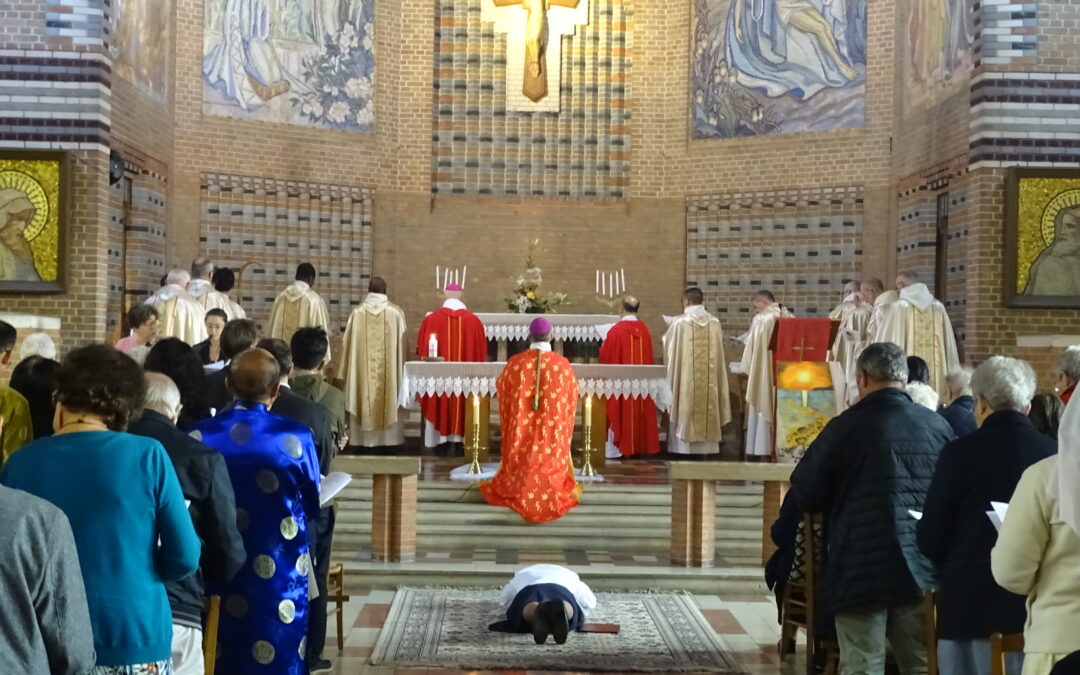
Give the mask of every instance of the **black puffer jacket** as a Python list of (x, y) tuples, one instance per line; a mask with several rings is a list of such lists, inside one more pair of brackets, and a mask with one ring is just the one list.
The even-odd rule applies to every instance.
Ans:
[(874, 604), (912, 600), (934, 584), (933, 565), (919, 552), (916, 540), (916, 520), (907, 513), (909, 509), (922, 510), (941, 448), (954, 437), (950, 426), (940, 415), (914, 403), (902, 389), (884, 389), (871, 394), (833, 420), (821, 432), (791, 475), (792, 489), (801, 508), (808, 513), (825, 512), (826, 548), (823, 587), (825, 608), (834, 611)]

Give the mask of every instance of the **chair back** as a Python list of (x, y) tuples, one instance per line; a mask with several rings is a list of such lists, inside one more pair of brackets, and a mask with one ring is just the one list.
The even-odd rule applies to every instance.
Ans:
[(205, 675), (214, 675), (217, 655), (219, 621), (221, 600), (220, 596), (213, 595), (204, 598), (204, 613), (203, 646), (204, 668)]
[(1024, 649), (1024, 638), (1022, 633), (1008, 634), (996, 633), (990, 636), (991, 664), (991, 675), (1006, 675), (1006, 670), (1005, 655), (1010, 652), (1022, 652)]

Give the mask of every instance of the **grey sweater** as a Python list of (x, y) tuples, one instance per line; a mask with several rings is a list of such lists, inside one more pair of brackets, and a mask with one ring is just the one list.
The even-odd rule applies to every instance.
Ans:
[(4, 610), (0, 614), (0, 673), (51, 674), (55, 675), (80, 674), (94, 668), (95, 660), (92, 632), (81, 571), (74, 540), (68, 520), (61, 510), (44, 500), (21, 491), (0, 486), (0, 573), (0, 596)]

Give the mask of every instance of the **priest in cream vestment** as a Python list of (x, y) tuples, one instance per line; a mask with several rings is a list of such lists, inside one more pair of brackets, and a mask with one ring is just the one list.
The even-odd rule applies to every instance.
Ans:
[[(327, 306), (323, 298), (312, 289), (316, 276), (315, 267), (309, 263), (303, 263), (297, 267), (295, 281), (277, 296), (273, 305), (269, 322), (269, 337), (290, 342), (293, 334), (300, 328), (309, 327), (321, 327), (327, 332), (328, 336), (332, 336)], [(326, 359), (330, 361), (331, 357), (329, 350)]]
[(187, 293), (203, 307), (204, 313), (214, 309), (219, 309), (225, 312), (228, 320), (246, 318), (235, 314), (231, 300), (227, 295), (216, 290), (212, 284), (211, 280), (215, 270), (213, 263), (208, 258), (200, 257), (192, 261), (191, 268), (191, 280), (187, 285)]
[(207, 339), (205, 320), (206, 310), (186, 292), (186, 287), (190, 280), (189, 272), (181, 269), (169, 271), (166, 280), (166, 284), (147, 299), (146, 304), (152, 305), (159, 314), (158, 334), (159, 339), (175, 337), (192, 346)]
[(856, 284), (856, 290), (845, 297), (844, 302), (829, 317), (840, 322), (835, 339), (831, 349), (830, 359), (840, 364), (843, 370), (845, 379), (845, 403), (850, 406), (855, 403), (859, 397), (856, 379), (856, 364), (858, 356), (869, 343), (868, 328), (873, 309), (873, 305), (864, 301)]
[(367, 295), (360, 306), (353, 310), (344, 333), (342, 364), (339, 372), (345, 381), (346, 409), (349, 415), (350, 444), (366, 447), (394, 446), (404, 443), (403, 421), (399, 415), (399, 399), (404, 359), (404, 335), (406, 327), (404, 314), (400, 308), (388, 300), (386, 283), (381, 277), (372, 277)]
[(673, 319), (663, 339), (667, 376), (673, 395), (670, 417), (668, 452), (682, 454), (709, 454), (719, 452), (723, 426), (731, 421), (731, 414), (722, 329), (718, 320), (703, 307), (703, 294), (699, 288), (689, 288), (683, 294), (684, 313)]
[(899, 299), (891, 306), (875, 336), (875, 341), (895, 343), (905, 350), (908, 356), (918, 356), (927, 363), (930, 373), (930, 385), (943, 400), (948, 398), (949, 390), (946, 380), (948, 373), (960, 367), (957, 345), (951, 322), (942, 303), (935, 299), (924, 283), (920, 283), (915, 273), (907, 272), (898, 276)]
[(746, 399), (748, 407), (746, 455), (751, 456), (771, 456), (773, 452), (773, 437), (775, 390), (772, 353), (769, 347), (777, 318), (793, 318), (794, 314), (777, 302), (770, 291), (761, 290), (754, 295), (751, 302), (757, 313), (752, 320), (741, 362), (742, 369), (748, 376)]

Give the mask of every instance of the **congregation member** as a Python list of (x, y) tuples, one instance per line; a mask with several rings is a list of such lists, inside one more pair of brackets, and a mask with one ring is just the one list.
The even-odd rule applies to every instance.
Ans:
[[(0, 465), (4, 464), (11, 455), (32, 440), (34, 436), (30, 406), (26, 398), (17, 390), (9, 386), (0, 385), (0, 418), (5, 421), (4, 427), (0, 429)], [(0, 365), (8, 365), (17, 340), (17, 330), (6, 322), (0, 321)]]
[(204, 366), (209, 366), (213, 364), (221, 364), (223, 360), (221, 352), (221, 335), (228, 321), (228, 317), (225, 311), (218, 308), (208, 310), (204, 321), (208, 338), (193, 347), (197, 355)]
[(222, 267), (223, 268), (215, 268), (212, 279), (212, 284), (217, 291), (225, 295), (229, 299), (229, 304), (228, 308), (224, 308), (228, 316), (232, 319), (247, 319), (246, 311), (241, 307), (229, 293), (234, 289), (236, 281), (235, 273), (231, 269)]
[(829, 422), (808, 449), (791, 474), (791, 488), (801, 509), (808, 513), (825, 513), (825, 551), (821, 599), (822, 609), (834, 613), (842, 673), (884, 673), (887, 636), (901, 673), (927, 672), (924, 594), (934, 582), (933, 565), (917, 550), (915, 520), (906, 512), (923, 506), (940, 450), (954, 437), (943, 417), (913, 403), (903, 388), (908, 378), (906, 356), (901, 348), (888, 342), (869, 345), (857, 360), (860, 401)]
[[(659, 443), (656, 406), (650, 397), (626, 397), (609, 399), (607, 406), (608, 430), (606, 445), (606, 456), (613, 459), (638, 455), (654, 455), (659, 453)], [(600, 347), (599, 356), (600, 362), (605, 364), (654, 365), (651, 335), (646, 324), (638, 319), (640, 303), (637, 298), (627, 295), (621, 300), (620, 320), (609, 330)]]
[(974, 431), (977, 427), (974, 411), (975, 407), (975, 402), (970, 385), (973, 370), (964, 366), (950, 372), (945, 379), (949, 394), (950, 403), (938, 412), (948, 421), (958, 439)]
[(70, 521), (84, 581), (96, 656), (94, 675), (126, 675), (130, 673), (167, 673), (171, 671), (172, 625), (165, 583), (184, 578), (197, 571), (201, 547), (170, 459), (158, 441), (123, 432), (143, 408), (148, 387), (139, 366), (127, 356), (107, 345), (91, 345), (72, 350), (64, 359), (58, 375), (56, 434), (32, 443), (10, 459), (0, 473), (0, 483), (39, 496), (60, 508)]
[(183, 431), (188, 431), (197, 423), (211, 416), (212, 412), (207, 397), (207, 382), (201, 362), (192, 347), (176, 338), (167, 338), (154, 346), (144, 364), (144, 371), (164, 374), (172, 380), (180, 392), (182, 407), (178, 415), (177, 426)]
[[(487, 359), (487, 340), (483, 324), (477, 316), (468, 310), (462, 299), (463, 289), (459, 284), (451, 283), (445, 287), (443, 305), (425, 318), (421, 324), (418, 339), (418, 354), (420, 358), (441, 357), (448, 362), (481, 362)], [(461, 395), (444, 394), (420, 397), (420, 401), (424, 422), (424, 445), (429, 448), (441, 447), (446, 449), (449, 443), (460, 447), (464, 439), (465, 397)], [(437, 353), (430, 352), (433, 338), (437, 343)]]
[(228, 296), (220, 292), (213, 286), (212, 281), (215, 270), (214, 264), (207, 257), (199, 257), (192, 261), (190, 274), (191, 278), (186, 288), (189, 295), (199, 303), (205, 313), (215, 309), (221, 310), (227, 317), (232, 304)]
[(40, 356), (44, 358), (52, 360), (56, 358), (57, 354), (56, 344), (48, 334), (41, 332), (35, 332), (26, 335), (20, 345), (18, 357), (20, 362), (32, 356)]
[[(1025, 621), (1024, 598), (998, 587), (991, 572), (991, 552), (997, 539), (996, 529), (986, 514), (991, 501), (1008, 502), (1026, 468), (1056, 453), (1056, 444), (1034, 428), (1027, 415), (1037, 382), (1033, 369), (1024, 361), (996, 355), (981, 363), (970, 378), (979, 428), (944, 447), (940, 455), (917, 531), (919, 550), (936, 565), (938, 572), (938, 661), (941, 672), (953, 675), (990, 675), (989, 637), (995, 633), (1019, 633)], [(1019, 675), (1023, 656), (1016, 654), (1008, 670), (1011, 675)]]
[(75, 542), (68, 519), (60, 509), (47, 501), (24, 492), (0, 486), (0, 539), (0, 593), (5, 607), (4, 620), (0, 622), (0, 672), (63, 675), (84, 675), (95, 666), (94, 644), (84, 585)]
[(845, 287), (843, 302), (829, 315), (839, 322), (835, 339), (831, 349), (831, 358), (840, 364), (843, 370), (845, 379), (845, 400), (848, 407), (858, 400), (858, 391), (856, 383), (856, 361), (858, 356), (868, 343), (868, 329), (873, 308), (871, 302), (866, 301), (861, 290), (861, 282), (851, 280)]
[(297, 268), (294, 282), (278, 295), (274, 301), (268, 325), (268, 337), (288, 341), (297, 330), (304, 327), (320, 327), (330, 335), (330, 321), (326, 301), (313, 289), (317, 276), (315, 267), (310, 263), (302, 263)]
[(201, 675), (204, 671), (202, 617), (205, 579), (228, 583), (238, 572), (246, 560), (242, 537), (237, 529), (235, 500), (232, 485), (223, 457), (216, 451), (181, 431), (175, 425), (182, 407), (180, 392), (173, 381), (164, 374), (152, 372), (146, 374), (148, 389), (145, 407), (140, 418), (130, 426), (129, 432), (157, 440), (165, 449), (175, 470), (196, 531), (203, 545), (198, 573), (166, 585), (172, 615), (173, 631), (172, 647), (173, 675)]
[(550, 564), (537, 564), (518, 570), (512, 579), (501, 590), (498, 597), (500, 612), (507, 618), (489, 626), (489, 630), (512, 633), (532, 633), (535, 644), (545, 644), (549, 634), (557, 645), (565, 644), (570, 633), (581, 629), (588, 613), (596, 608), (597, 602), (594, 594), (575, 572), (562, 566)]
[(281, 377), (277, 359), (263, 349), (250, 349), (235, 356), (228, 374), (228, 386), (237, 402), (198, 426), (192, 434), (223, 455), (234, 488), (239, 529), (243, 537), (247, 560), (239, 573), (227, 584), (208, 580), (207, 592), (222, 596), (223, 610), (219, 627), (220, 650), (216, 665), (218, 673), (307, 673), (305, 643), (308, 628), (311, 563), (310, 528), (319, 508), (319, 469), (311, 430), (301, 424), (268, 411), (279, 392)]
[[(770, 291), (761, 289), (752, 296), (751, 303), (754, 312), (741, 360), (742, 371), (748, 375), (746, 401), (749, 407), (747, 421), (746, 457), (758, 459), (773, 457), (773, 440), (775, 384), (773, 370), (773, 361), (770, 344), (777, 319), (794, 317), (793, 313), (779, 303)], [(728, 407), (726, 386), (720, 389), (724, 400), (721, 404)]]
[(52, 424), (55, 410), (54, 397), (57, 386), (57, 373), (60, 367), (59, 362), (37, 355), (24, 358), (13, 370), (10, 380), (10, 387), (21, 394), (27, 400), (32, 426), (33, 439), (38, 439), (53, 434)]
[(1036, 430), (1055, 441), (1058, 440), (1060, 422), (1065, 406), (1057, 395), (1046, 393), (1039, 393), (1032, 400), (1031, 409), (1028, 415)]
[(931, 377), (928, 366), (922, 358), (910, 355), (907, 359), (908, 371), (908, 379), (905, 389), (914, 402), (925, 407), (930, 410), (939, 411), (939, 394), (929, 385)]
[(1075, 391), (1077, 384), (1080, 380), (1080, 346), (1073, 346), (1065, 350), (1057, 359), (1054, 366), (1056, 381), (1055, 388), (1064, 404), (1068, 404)]
[(368, 292), (360, 305), (352, 311), (344, 334), (342, 364), (338, 371), (344, 385), (346, 409), (349, 417), (348, 439), (351, 445), (367, 448), (396, 446), (404, 443), (404, 421), (399, 411), (399, 398), (404, 365), (406, 323), (403, 311), (388, 299), (386, 280), (374, 275), (369, 282)]
[[(327, 475), (338, 447), (335, 439), (333, 417), (325, 407), (292, 391), (290, 381), (294, 366), (290, 346), (280, 339), (263, 339), (256, 346), (272, 355), (278, 363), (280, 375), (279, 392), (270, 409), (271, 413), (300, 423), (312, 433), (320, 475)], [(327, 580), (335, 519), (332, 507), (320, 508), (318, 513), (309, 513), (310, 520), (308, 533), (312, 546), (312, 561), (318, 595), (310, 601), (307, 649), (307, 662), (312, 671), (328, 670), (331, 664), (320, 656), (326, 639)], [(322, 331), (321, 327), (308, 330)]]
[(186, 270), (174, 269), (167, 274), (165, 285), (149, 297), (145, 302), (156, 310), (159, 318), (158, 333), (159, 337), (175, 337), (190, 345), (195, 345), (207, 338), (204, 321), (205, 311), (202, 305), (188, 294), (186, 288), (192, 277)]
[(221, 356), (224, 363), (223, 368), (205, 375), (205, 399), (210, 408), (220, 412), (231, 402), (232, 397), (227, 388), (227, 380), (230, 369), (231, 360), (237, 355), (255, 346), (259, 339), (259, 331), (254, 321), (246, 319), (228, 321), (222, 332), (221, 339)]
[(578, 384), (572, 367), (566, 358), (551, 351), (552, 323), (541, 316), (530, 323), (530, 348), (510, 358), (496, 382), (502, 433), (502, 458), (498, 471), (492, 480), (480, 484), (480, 493), (489, 504), (511, 508), (528, 522), (539, 523), (557, 520), (577, 505), (583, 487), (576, 482), (570, 453), (578, 398)]
[(151, 347), (158, 336), (159, 324), (159, 315), (154, 306), (146, 304), (139, 304), (132, 307), (127, 314), (127, 321), (129, 328), (129, 335), (116, 341), (115, 348), (128, 355), (135, 349), (145, 347)]
[(1024, 627), (1024, 656), (1023, 675), (1047, 675), (1065, 656), (1080, 650), (1080, 595), (1077, 591), (1080, 586), (1080, 402), (1073, 400), (1066, 406), (1061, 422), (1058, 453), (1031, 466), (1023, 474), (1009, 503), (1008, 512), (991, 555), (993, 578), (1004, 589), (1026, 596), (1027, 617)]
[(334, 444), (339, 450), (344, 444), (347, 435), (345, 401), (345, 395), (341, 390), (329, 384), (323, 373), (329, 348), (328, 336), (321, 327), (300, 328), (292, 337), (289, 346), (292, 354), (293, 370), (289, 377), (288, 386), (292, 392), (323, 407), (329, 414), (332, 421)]
[(954, 333), (951, 322), (943, 304), (932, 295), (925, 283), (920, 282), (917, 274), (913, 270), (899, 273), (896, 279), (896, 286), (899, 296), (889, 309), (874, 338), (878, 342), (891, 342), (900, 346), (908, 355), (922, 358), (927, 364), (930, 376), (928, 384), (941, 398), (948, 395), (945, 379), (947, 374), (961, 367)]
[(718, 453), (722, 435), (722, 427), (731, 421), (730, 402), (728, 396), (727, 367), (723, 346), (723, 332), (719, 321), (705, 309), (703, 292), (698, 288), (690, 287), (685, 290), (682, 297), (683, 313), (673, 319), (662, 339), (667, 369), (667, 378), (673, 394), (668, 441), (668, 453), (698, 456)]

